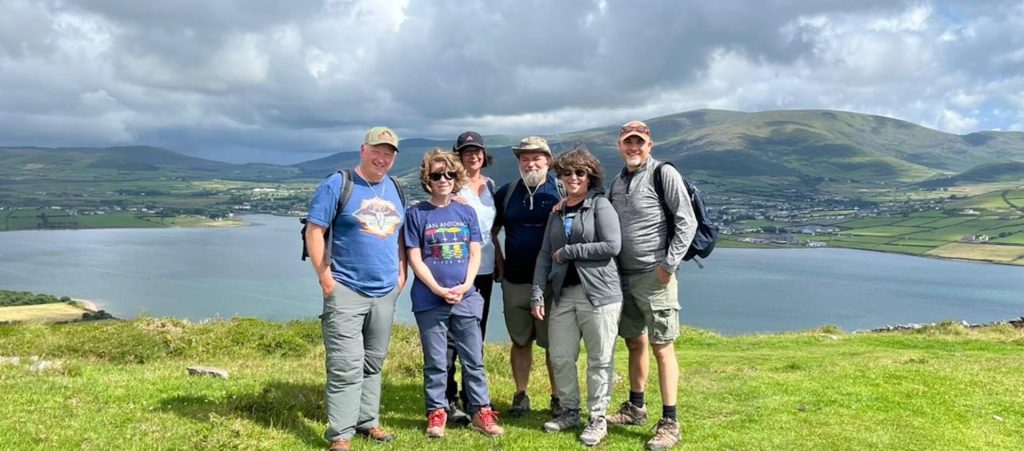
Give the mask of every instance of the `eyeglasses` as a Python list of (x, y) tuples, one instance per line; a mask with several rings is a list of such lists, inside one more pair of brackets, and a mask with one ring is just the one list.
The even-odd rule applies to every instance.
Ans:
[(627, 125), (623, 126), (620, 130), (620, 137), (633, 132), (638, 132), (645, 135), (650, 136), (650, 130), (647, 126), (643, 125), (636, 124), (634, 125)]
[(569, 170), (568, 169), (559, 171), (559, 175), (562, 177), (569, 177), (574, 175), (578, 178), (582, 178), (588, 176), (589, 172), (585, 169), (581, 169)]
[(457, 173), (453, 171), (449, 171), (443, 173), (437, 172), (433, 172), (429, 173), (429, 177), (431, 181), (439, 181), (443, 176), (447, 180), (451, 180), (457, 177)]

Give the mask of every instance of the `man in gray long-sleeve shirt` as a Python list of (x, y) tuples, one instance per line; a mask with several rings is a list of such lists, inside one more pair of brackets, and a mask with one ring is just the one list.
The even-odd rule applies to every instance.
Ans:
[(647, 346), (650, 342), (657, 363), (663, 410), (653, 436), (647, 444), (647, 449), (669, 449), (680, 441), (679, 425), (676, 416), (676, 408), (679, 372), (673, 344), (679, 333), (679, 306), (675, 273), (696, 231), (696, 218), (681, 176), (671, 164), (659, 167), (664, 191), (662, 200), (654, 188), (654, 172), (660, 163), (650, 156), (653, 145), (648, 126), (641, 121), (632, 121), (621, 127), (618, 146), (626, 167), (611, 183), (609, 196), (620, 219), (622, 239), (621, 251), (618, 257), (624, 296), (619, 335), (625, 338), (629, 354), (630, 399), (622, 403), (619, 411), (606, 419), (611, 424), (646, 424), (647, 414), (643, 395), (649, 370)]

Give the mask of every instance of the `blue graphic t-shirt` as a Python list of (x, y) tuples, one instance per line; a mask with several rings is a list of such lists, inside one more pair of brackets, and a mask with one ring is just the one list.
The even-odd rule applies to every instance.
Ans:
[[(337, 282), (364, 296), (371, 297), (382, 297), (398, 286), (398, 238), (405, 212), (396, 185), (387, 177), (372, 186), (355, 173), (352, 192), (342, 212), (338, 214), (334, 224), (330, 249), (332, 275)], [(312, 196), (307, 221), (326, 228), (334, 216), (341, 190), (342, 175), (337, 173), (323, 181)]]
[[(495, 195), (495, 203), (497, 207), (497, 216), (496, 223), (501, 223), (505, 230), (504, 253), (504, 279), (517, 284), (528, 284), (532, 283), (536, 260), (543, 242), (546, 224), (552, 208), (561, 198), (557, 188), (557, 183), (554, 177), (548, 175), (546, 180), (534, 194), (531, 209), (530, 197), (524, 184), (519, 180), (502, 186)], [(505, 195), (510, 187), (514, 190), (508, 204), (507, 212), (504, 208)]]
[[(481, 242), (481, 235), (477, 217), (473, 207), (454, 202), (444, 207), (437, 207), (424, 200), (407, 211), (404, 235), (406, 248), (420, 248), (422, 258), (437, 283), (443, 287), (452, 287), (465, 283), (470, 261), (470, 242)], [(417, 276), (411, 289), (412, 311), (418, 312), (449, 305), (444, 299), (434, 294)], [(461, 302), (452, 306), (452, 314), (464, 316), (482, 317), (482, 298), (472, 295), (476, 288), (471, 288)]]

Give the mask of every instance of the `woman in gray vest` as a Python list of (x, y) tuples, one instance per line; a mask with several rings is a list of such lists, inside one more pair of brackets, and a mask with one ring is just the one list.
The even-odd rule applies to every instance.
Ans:
[[(534, 273), (531, 305), (533, 315), (540, 320), (548, 316), (549, 350), (555, 381), (564, 410), (562, 414), (543, 425), (546, 432), (554, 432), (577, 428), (580, 424), (580, 397), (576, 366), (582, 338), (587, 350), (587, 379), (589, 423), (578, 438), (585, 444), (591, 446), (599, 444), (608, 431), (605, 416), (610, 401), (613, 375), (613, 352), (622, 305), (622, 296), (615, 258), (620, 250), (621, 240), (619, 220), (609, 201), (604, 197), (602, 188), (603, 170), (598, 160), (582, 145), (557, 156), (553, 167), (565, 187), (567, 195), (562, 209), (552, 212), (546, 225), (545, 235)], [(550, 311), (545, 312), (543, 294), (546, 283), (551, 283), (553, 295)]]

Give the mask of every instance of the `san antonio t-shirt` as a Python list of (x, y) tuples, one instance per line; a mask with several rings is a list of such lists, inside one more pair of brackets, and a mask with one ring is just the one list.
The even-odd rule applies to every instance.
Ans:
[[(481, 242), (481, 234), (477, 217), (472, 207), (455, 202), (443, 207), (438, 207), (424, 200), (407, 211), (404, 232), (405, 244), (407, 248), (418, 247), (421, 251), (422, 259), (437, 283), (443, 287), (453, 287), (465, 282), (468, 271), (470, 258), (469, 242)], [(442, 306), (449, 305), (444, 299), (436, 295), (418, 277), (414, 280), (410, 295), (413, 312), (419, 312)], [(482, 299), (471, 286), (461, 302), (452, 306), (452, 315), (482, 317)]]

